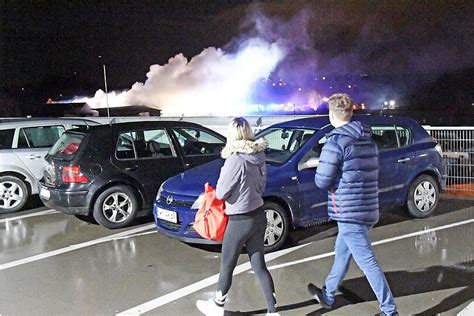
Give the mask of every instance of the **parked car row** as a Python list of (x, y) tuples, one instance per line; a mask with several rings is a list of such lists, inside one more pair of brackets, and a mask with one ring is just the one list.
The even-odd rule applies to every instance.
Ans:
[[(291, 230), (327, 221), (327, 192), (318, 189), (314, 182), (315, 170), (322, 147), (326, 140), (326, 134), (333, 128), (329, 123), (328, 117), (315, 117), (276, 124), (260, 132), (257, 136), (265, 138), (269, 145), (266, 154), (268, 173), (267, 185), (263, 197), (265, 202), (263, 206), (267, 219), (267, 226), (265, 234), (265, 246), (267, 251), (274, 251), (282, 246)], [(374, 140), (379, 148), (379, 196), (381, 206), (406, 206), (409, 214), (418, 219), (432, 214), (438, 203), (440, 190), (445, 189), (446, 175), (445, 163), (440, 147), (422, 127), (413, 120), (393, 117), (371, 116), (361, 116), (353, 118), (371, 126)], [(208, 243), (193, 230), (192, 226), (199, 203), (203, 196), (203, 183), (216, 184), (223, 161), (219, 159), (184, 172), (165, 181), (159, 189), (154, 205), (154, 216), (158, 231), (189, 243)]]
[[(68, 120), (59, 127), (42, 127), (40, 136), (16, 123), (0, 130), (0, 155), (5, 155), (7, 147), (14, 151), (2, 163), (15, 159), (21, 159), (16, 150), (23, 150), (25, 155), (34, 155), (33, 150), (41, 147), (42, 152), (35, 153), (43, 163), (36, 168), (43, 174), (26, 175), (0, 170), (0, 211), (19, 209), (24, 203), (25, 195), (39, 192), (41, 200), (47, 206), (88, 221), (94, 220), (107, 228), (121, 228), (131, 225), (139, 215), (153, 215), (158, 231), (186, 242), (195, 243), (210, 243), (198, 235), (191, 227), (203, 196), (203, 183), (208, 182), (215, 185), (223, 162), (219, 155), (226, 142), (223, 136), (198, 124), (180, 121), (129, 122), (99, 125), (83, 120)], [(274, 124), (256, 135), (267, 140), (269, 146), (266, 152), (268, 175), (263, 208), (267, 218), (265, 246), (268, 251), (276, 250), (284, 244), (290, 231), (327, 221), (327, 193), (315, 187), (314, 178), (320, 152), (326, 140), (326, 135), (332, 128), (326, 115)], [(446, 170), (440, 147), (418, 123), (410, 119), (364, 115), (353, 118), (371, 126), (380, 154), (379, 188), (381, 205), (405, 205), (409, 214), (415, 217), (425, 217), (431, 215), (439, 202), (439, 192), (445, 188)], [(49, 147), (45, 160), (41, 158)]]

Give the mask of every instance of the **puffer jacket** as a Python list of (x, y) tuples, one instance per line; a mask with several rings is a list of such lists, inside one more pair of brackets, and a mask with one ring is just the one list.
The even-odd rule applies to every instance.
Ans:
[(263, 204), (262, 194), (265, 188), (266, 180), (265, 150), (267, 146), (267, 142), (262, 138), (255, 141), (238, 140), (238, 141), (228, 142), (221, 153), (222, 158), (226, 159), (221, 171), (216, 187), (216, 197), (225, 201), (226, 207), (226, 214), (231, 215), (242, 214), (250, 212), (255, 210)]
[(358, 223), (372, 225), (379, 221), (378, 180), (378, 150), (372, 139), (370, 127), (362, 125), (359, 121), (353, 121), (331, 131), (327, 136), (327, 140), (321, 152), (319, 164), (316, 171), (315, 179), (316, 185), (320, 188), (328, 191), (328, 214), (331, 219), (336, 221)]

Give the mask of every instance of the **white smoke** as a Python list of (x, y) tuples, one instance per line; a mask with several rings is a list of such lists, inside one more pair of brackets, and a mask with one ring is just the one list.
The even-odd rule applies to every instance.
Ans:
[(236, 53), (226, 53), (221, 49), (212, 47), (205, 49), (198, 55), (189, 60), (180, 53), (169, 60), (165, 65), (152, 65), (147, 75), (147, 79), (144, 83), (136, 82), (128, 91), (108, 93), (107, 98), (103, 90), (98, 90), (93, 98), (87, 99), (86, 103), (92, 108), (107, 108), (107, 101), (110, 107), (118, 107), (134, 105), (142, 105), (160, 109), (163, 116), (190, 115), (237, 115), (248, 111), (249, 99), (253, 84), (263, 78), (267, 79), (277, 65), (285, 57), (285, 52), (278, 42), (268, 42), (259, 38), (252, 38), (242, 43)]

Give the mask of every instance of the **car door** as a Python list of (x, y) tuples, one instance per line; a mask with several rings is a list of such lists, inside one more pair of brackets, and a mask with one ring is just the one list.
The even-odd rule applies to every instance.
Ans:
[(409, 129), (401, 126), (393, 125), (386, 125), (378, 124), (372, 126), (373, 137), (379, 149), (379, 196), (381, 204), (388, 204), (400, 201), (402, 199), (407, 177), (410, 173), (410, 170), (413, 166), (415, 154), (414, 150), (410, 147), (412, 135)]
[(301, 225), (310, 224), (315, 221), (319, 221), (324, 220), (328, 217), (327, 208), (328, 194), (326, 190), (322, 190), (317, 187), (315, 183), (315, 174), (319, 159), (320, 154), (323, 146), (326, 141), (326, 135), (332, 127), (330, 127), (317, 133), (308, 141), (308, 147), (299, 162), (297, 176), (298, 190), (302, 212), (300, 216), (301, 218)]
[(160, 186), (166, 179), (183, 171), (184, 169), (184, 164), (171, 140), (170, 136), (165, 127), (161, 128), (154, 128), (143, 130), (135, 130), (121, 133), (118, 138), (115, 155), (113, 160), (115, 165), (124, 173), (141, 186), (145, 196), (145, 201), (150, 204), (155, 196)]
[(183, 159), (186, 169), (214, 160), (220, 157), (221, 150), (225, 145), (225, 141), (222, 136), (209, 130), (197, 127), (173, 127), (171, 129)]
[(16, 138), (16, 146), (14, 152), (28, 170), (36, 179), (40, 179), (43, 175), (44, 165), (45, 163), (44, 158), (50, 148), (59, 138), (66, 129), (63, 125), (43, 125), (39, 126), (25, 127), (18, 128), (18, 134)]

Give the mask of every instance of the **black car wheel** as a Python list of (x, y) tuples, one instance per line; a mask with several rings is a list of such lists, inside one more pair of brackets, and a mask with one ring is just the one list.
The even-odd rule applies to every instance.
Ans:
[(8, 213), (15, 212), (21, 210), (27, 201), (29, 193), (28, 188), (24, 181), (16, 177), (12, 176), (0, 176), (0, 213)]
[(428, 175), (420, 175), (413, 181), (410, 187), (408, 195), (407, 204), (407, 208), (410, 215), (417, 218), (423, 218), (428, 216), (433, 213), (439, 201), (439, 191), (437, 183), (433, 177)]
[(93, 217), (99, 224), (107, 228), (113, 229), (127, 227), (133, 222), (138, 212), (139, 204), (134, 190), (127, 186), (120, 185), (109, 188), (100, 194), (96, 201), (93, 211)]
[(267, 224), (264, 237), (264, 246), (266, 252), (270, 252), (278, 250), (282, 246), (286, 240), (289, 232), (289, 222), (287, 214), (284, 208), (277, 204), (273, 202), (269, 202), (267, 201), (262, 207), (264, 210), (266, 216)]

